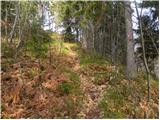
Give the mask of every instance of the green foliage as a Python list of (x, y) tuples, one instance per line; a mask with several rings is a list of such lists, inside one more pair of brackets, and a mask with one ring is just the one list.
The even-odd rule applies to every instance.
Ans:
[(14, 56), (15, 50), (13, 46), (12, 47), (7, 44), (6, 42), (1, 42), (1, 51), (3, 56), (7, 58), (13, 58)]
[(67, 33), (67, 32), (63, 34), (65, 42), (66, 41), (74, 41), (75, 36), (71, 33)]
[(64, 69), (64, 73), (65, 72), (68, 74), (71, 81), (76, 83), (80, 81), (79, 78), (78, 74), (73, 71), (69, 68), (65, 67)]
[[(129, 103), (126, 103), (124, 96), (125, 94), (125, 96), (129, 95), (129, 91), (131, 90), (127, 89), (128, 88), (124, 86), (120, 87), (120, 86), (117, 88), (111, 89), (111, 88), (107, 90), (104, 94), (104, 96), (99, 105), (99, 106), (102, 110), (103, 111), (104, 111), (103, 117), (106, 118), (125, 118), (125, 115), (121, 109), (125, 106), (125, 104), (129, 105)], [(126, 91), (123, 91), (124, 90)]]
[(67, 75), (68, 73), (69, 78), (71, 82), (71, 85), (73, 89), (72, 88), (72, 93), (76, 95), (80, 95), (81, 94), (80, 87), (80, 79), (77, 73), (76, 73), (69, 68), (66, 67), (66, 69), (64, 66), (63, 70)]
[(78, 112), (81, 108), (83, 103), (83, 96), (82, 92), (80, 88), (80, 80), (78, 74), (72, 70), (70, 68), (66, 67), (63, 66), (62, 72), (65, 74), (69, 76), (69, 80), (67, 81), (62, 82), (58, 87), (59, 88), (61, 92), (60, 94), (63, 95), (67, 95), (64, 101), (65, 104), (64, 105), (63, 110), (65, 110), (66, 114), (65, 116), (68, 116), (65, 118), (76, 118)]
[[(69, 40), (75, 37), (72, 32), (73, 29), (78, 28), (82, 29), (87, 26), (90, 21), (93, 26), (98, 22), (99, 18), (103, 16), (103, 13), (107, 12), (106, 17), (108, 21), (112, 21), (111, 17), (118, 16), (117, 12), (122, 9), (114, 2), (109, 2), (109, 4), (99, 1), (90, 2), (80, 1), (75, 1), (61, 2), (61, 1), (54, 4), (54, 11), (59, 24), (61, 24), (65, 28), (63, 36), (55, 33), (51, 35), (49, 31), (45, 32), (42, 28), (43, 22), (43, 17), (39, 18), (39, 8), (41, 4), (36, 4), (39, 2), (33, 2), (30, 7), (30, 2), (20, 2), (20, 8), (19, 23), (16, 28), (16, 33), (18, 33), (19, 27), (23, 27), (23, 22), (25, 21), (25, 17), (29, 12), (29, 16), (26, 23), (30, 27), (24, 32), (29, 31), (29, 36), (24, 34), (28, 39), (24, 41), (27, 48), (31, 54), (37, 58), (42, 58), (47, 56), (49, 40), (51, 40), (51, 48), (55, 46), (55, 52), (57, 51), (64, 54), (60, 57), (70, 57), (69, 61), (74, 59), (74, 62), (77, 62), (77, 57), (73, 58), (67, 55), (75, 50), (79, 53), (80, 63), (82, 69), (89, 74), (83, 74), (87, 78), (94, 78), (92, 82), (99, 85), (108, 84), (101, 100), (99, 104), (99, 108), (101, 109), (103, 118), (130, 118), (129, 114), (133, 112), (137, 114), (143, 112), (138, 103), (145, 99), (147, 91), (146, 86), (146, 76), (141, 72), (138, 77), (135, 81), (130, 81), (125, 80), (123, 67), (118, 70), (114, 69), (109, 71), (107, 65), (112, 66), (108, 60), (102, 56), (96, 53), (85, 53), (80, 50), (78, 45), (70, 43), (64, 43), (63, 40), (65, 39)], [(61, 100), (62, 105), (58, 106), (54, 105), (53, 108), (53, 113), (56, 113), (58, 110), (58, 116), (67, 116), (71, 118), (75, 118), (81, 106), (83, 99), (83, 94), (80, 86), (81, 82), (79, 75), (82, 74), (78, 71), (72, 70), (73, 68), (69, 68), (67, 61), (56, 56), (61, 62), (54, 60), (57, 62), (62, 63), (62, 72), (66, 79), (58, 85), (57, 89), (61, 96), (56, 99), (56, 95), (54, 99), (55, 101)], [(4, 58), (8, 58), (7, 64), (2, 64), (2, 70), (8, 67), (12, 61), (15, 51), (15, 47), (10, 46), (6, 43), (2, 43), (2, 53)], [(31, 69), (28, 73), (28, 78), (32, 80), (34, 77), (39, 75), (38, 71)], [(151, 87), (157, 89), (151, 91), (151, 95), (157, 94), (158, 82), (151, 80)], [(44, 81), (40, 81), (32, 85), (33, 88), (39, 88)], [(152, 23), (149, 17), (143, 17), (144, 22), (148, 24)], [(49, 88), (45, 88), (39, 93), (43, 92), (48, 91), (53, 94), (55, 91)], [(10, 14), (11, 10), (10, 10), (8, 19), (13, 23), (15, 15), (13, 16)], [(8, 3), (2, 2), (2, 10), (9, 7)], [(2, 19), (5, 20), (5, 13), (6, 12), (2, 11)], [(148, 39), (147, 33), (144, 32), (144, 38)], [(15, 4), (11, 4), (10, 8), (16, 8)], [(157, 32), (153, 30), (155, 26), (150, 26), (155, 33), (157, 35)], [(152, 97), (153, 102), (157, 100), (156, 97)], [(55, 74), (59, 70), (57, 66), (55, 66), (56, 70)], [(51, 100), (47, 97), (41, 100)], [(109, 29), (109, 26), (103, 26), (107, 29)], [(41, 106), (35, 106), (40, 109), (43, 105)], [(2, 112), (4, 109), (3, 103), (2, 105)], [(112, 10), (117, 7), (116, 11), (112, 11)], [(3, 118), (8, 118), (11, 116), (6, 116)], [(116, 24), (120, 24), (123, 22), (118, 22)], [(14, 35), (15, 38), (20, 36)], [(156, 37), (153, 39), (158, 40), (156, 35)], [(157, 18), (157, 14), (153, 17)], [(44, 71), (49, 72), (45, 68)], [(59, 73), (55, 75), (59, 77)], [(149, 49), (150, 44), (147, 44)], [(49, 66), (49, 71), (52, 70)], [(99, 86), (94, 86), (98, 89)], [(98, 41), (97, 37), (94, 39)], [(46, 67), (48, 64), (43, 65)], [(41, 71), (40, 75), (43, 76)], [(60, 39), (56, 39), (59, 37), (60, 35)], [(15, 42), (16, 44), (17, 40), (16, 38)], [(79, 66), (79, 63), (75, 64)], [(90, 92), (89, 90), (84, 92)], [(131, 82), (133, 84), (128, 84)], [(45, 73), (43, 74), (49, 75)], [(48, 102), (47, 107), (48, 109)]]
[(76, 101), (74, 101), (72, 97), (71, 98), (70, 96), (66, 98), (64, 102), (65, 102), (65, 108), (67, 111), (68, 117), (71, 118), (76, 118), (77, 110), (78, 106), (79, 107)]
[(55, 53), (59, 53), (62, 54), (67, 55), (72, 52), (74, 52), (70, 49), (74, 48), (77, 48), (78, 47), (77, 44), (76, 44), (72, 42), (65, 42), (64, 43), (63, 38), (64, 40), (63, 35), (54, 33), (51, 35), (52, 40), (53, 39), (51, 43), (51, 46), (53, 46), (53, 48), (55, 52)]
[[(134, 80), (130, 81), (120, 78), (122, 77), (118, 77), (120, 74), (116, 77), (117, 78), (110, 81), (112, 82), (108, 82), (107, 87), (103, 94), (103, 97), (99, 103), (99, 106), (102, 111), (103, 115), (102, 114), (103, 118), (115, 118), (113, 119), (120, 118), (134, 118), (134, 117), (138, 118), (142, 118), (144, 117), (143, 114), (144, 112), (139, 104), (142, 100), (146, 100), (147, 91), (146, 86), (147, 86), (146, 75), (142, 74), (144, 73), (139, 73), (137, 79), (133, 81)], [(155, 88), (154, 87), (159, 85), (153, 80), (151, 80), (152, 92), (150, 92), (155, 94), (154, 92), (153, 92)], [(153, 97), (152, 100), (153, 100), (157, 99)], [(114, 81), (114, 84), (111, 83)], [(153, 94), (151, 95), (155, 96)]]
[(62, 70), (61, 68), (61, 72), (62, 72), (68, 76), (69, 76), (69, 80), (67, 83), (66, 81), (61, 83), (59, 87), (62, 87), (59, 89), (63, 89), (61, 91), (67, 94), (72, 93), (70, 94), (79, 95), (81, 94), (80, 87), (80, 80), (78, 74), (74, 72), (74, 71), (67, 67), (63, 66)]
[(58, 88), (60, 92), (60, 95), (67, 95), (71, 92), (72, 88), (71, 84), (68, 82), (65, 81), (63, 82), (62, 83), (58, 85)]
[(111, 74), (109, 72), (105, 72), (101, 74), (100, 72), (98, 75), (98, 73), (94, 75), (95, 78), (93, 82), (94, 82), (94, 83), (99, 85), (104, 84), (108, 81), (110, 80)]
[[(62, 72), (67, 75), (69, 76), (69, 82), (68, 82), (70, 85), (70, 92), (71, 94), (79, 97), (79, 99), (82, 99), (83, 98), (83, 94), (80, 87), (80, 79), (78, 74), (71, 69), (67, 67), (65, 67), (63, 66)], [(81, 101), (80, 101), (78, 102), (83, 102)]]
[(30, 69), (28, 72), (28, 77), (32, 80), (35, 76), (39, 74), (38, 70), (34, 69)]
[(80, 64), (83, 65), (91, 64), (95, 63), (96, 64), (102, 64), (100, 65), (104, 64), (108, 64), (108, 62), (105, 58), (100, 55), (96, 53), (95, 54), (89, 53), (86, 54), (86, 53), (81, 52), (80, 55)]
[(53, 46), (55, 54), (56, 53), (61, 54), (68, 55), (69, 51), (70, 52), (68, 47), (65, 46), (63, 41), (61, 40), (53, 40), (51, 44)]
[(47, 52), (48, 52), (48, 45), (42, 41), (40, 39), (38, 42), (38, 39), (34, 38), (31, 40), (26, 42), (28, 43), (26, 45), (29, 50), (33, 56), (38, 57), (45, 57)]
[(33, 25), (31, 29), (31, 36), (30, 41), (29, 39), (26, 43), (26, 46), (29, 50), (31, 53), (32, 54), (36, 57), (45, 57), (49, 49), (48, 50), (49, 38), (51, 41), (51, 37), (49, 35), (49, 33), (48, 33), (43, 30), (42, 29), (38, 23), (33, 23)]
[(65, 104), (68, 112), (71, 113), (72, 109), (73, 111), (74, 106), (74, 102), (72, 98), (68, 97), (65, 101)]
[[(143, 37), (144, 39), (145, 54), (148, 64), (152, 64), (153, 60), (158, 57), (159, 53), (158, 54), (159, 42), (159, 22), (158, 24), (159, 20), (158, 21), (159, 17), (159, 2), (157, 1), (144, 1), (138, 5), (141, 5), (139, 6), (149, 10), (150, 13), (148, 14), (142, 14), (141, 18), (142, 26)], [(138, 34), (139, 37), (136, 40), (137, 43), (140, 44), (141, 44), (140, 27), (140, 26), (137, 27), (139, 28), (135, 30), (136, 34)], [(138, 54), (139, 54), (141, 59), (143, 60), (143, 54), (142, 54), (143, 52), (142, 47), (139, 47), (137, 53)], [(153, 68), (149, 66), (149, 69), (152, 70), (153, 70)], [(149, 60), (150, 59), (152, 60)]]
[(67, 41), (73, 41), (74, 37), (73, 33), (72, 32), (72, 28), (71, 24), (73, 24), (72, 19), (72, 12), (71, 14), (72, 10), (72, 2), (70, 1), (66, 2), (56, 2), (58, 3), (53, 2), (52, 5), (51, 9), (53, 14), (55, 14), (57, 16), (55, 21), (56, 21), (57, 24), (62, 24), (64, 29), (63, 31), (64, 39)]

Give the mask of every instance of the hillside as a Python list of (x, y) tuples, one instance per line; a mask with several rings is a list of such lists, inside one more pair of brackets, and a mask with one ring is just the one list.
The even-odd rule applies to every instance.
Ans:
[[(38, 60), (28, 51), (24, 56), (23, 51), (15, 64), (13, 61), (2, 56), (2, 69), (1, 73), (2, 97), (2, 118), (91, 118), (145, 118), (145, 113), (149, 108), (149, 112), (148, 114), (149, 118), (158, 118), (159, 113), (158, 106), (158, 81), (151, 79), (151, 101), (148, 108), (146, 105), (147, 103), (147, 81), (145, 75), (140, 72), (136, 80), (129, 80), (125, 79), (124, 74), (123, 66), (116, 66), (111, 64), (107, 58), (104, 58), (97, 54), (88, 54), (82, 50), (80, 44), (72, 43), (63, 43), (61, 50), (57, 48), (58, 41), (54, 41), (51, 45), (52, 51), (52, 61), (51, 65), (48, 61), (48, 52), (44, 56)], [(38, 61), (40, 60), (40, 67)]]
[(29, 1), (20, 0), (16, 1), (0, 1), (1, 5), (1, 56), (1, 118), (4, 119), (69, 119), (123, 119), (159, 119), (159, 78), (158, 74), (159, 68), (158, 60), (159, 56), (159, 1), (150, 1), (140, 0), (116, 1), (64, 1), (50, 0), (52, 1), (37, 0)]

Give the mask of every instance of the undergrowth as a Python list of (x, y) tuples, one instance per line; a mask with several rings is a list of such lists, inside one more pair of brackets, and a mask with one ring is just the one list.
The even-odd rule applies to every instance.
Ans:
[(80, 52), (79, 54), (80, 58), (80, 63), (83, 67), (84, 64), (84, 66), (90, 64), (97, 64), (101, 65), (105, 64), (109, 64), (109, 63), (105, 58), (100, 55), (96, 53), (93, 54), (89, 53)]
[[(107, 87), (104, 91), (103, 96), (99, 102), (99, 107), (101, 110), (101, 114), (102, 118), (145, 118), (145, 109), (141, 106), (146, 106), (145, 104), (147, 100), (147, 79), (146, 75), (142, 72), (140, 72), (135, 80), (130, 80), (130, 81), (125, 79), (125, 71), (124, 66), (118, 65), (112, 65), (110, 61), (109, 61), (105, 58), (99, 55), (91, 54), (80, 51), (79, 54), (80, 57), (81, 71), (84, 74), (88, 77), (88, 80), (91, 80), (94, 84), (99, 85), (107, 85)], [(156, 97), (158, 94), (158, 84), (156, 79), (155, 81), (153, 76), (152, 78), (151, 83), (151, 100), (149, 108), (150, 110), (148, 114), (149, 119), (150, 118), (158, 118), (158, 98)]]
[[(83, 104), (84, 94), (81, 89), (80, 84), (81, 86), (80, 74), (84, 74), (87, 79), (91, 81), (95, 85), (99, 87), (102, 85), (107, 85), (97, 106), (100, 108), (102, 118), (144, 118), (145, 109), (144, 108), (147, 98), (147, 80), (146, 76), (143, 72), (139, 73), (137, 79), (129, 81), (125, 79), (125, 72), (123, 66), (115, 65), (111, 64), (111, 62), (104, 57), (96, 53), (92, 54), (84, 52), (81, 48), (79, 44), (69, 43), (63, 43), (55, 39), (51, 41), (52, 53), (57, 53), (62, 56), (55, 56), (58, 58), (53, 62), (57, 63), (54, 69), (51, 69), (51, 73), (54, 71), (59, 71), (57, 72), (64, 75), (68, 77), (62, 77), (63, 80), (56, 85), (52, 84), (56, 86), (56, 94), (61, 101), (59, 106), (57, 103), (50, 106), (50, 110), (53, 114), (53, 116), (60, 118), (77, 118), (77, 115), (81, 109)], [(158, 82), (152, 78), (151, 83), (151, 100), (149, 108), (150, 108), (149, 114), (149, 118), (158, 118), (158, 113), (159, 115), (158, 108)], [(28, 49), (27, 54), (29, 54), (29, 60), (33, 57), (37, 56), (41, 59), (45, 59), (47, 55), (48, 43), (42, 44), (44, 46), (38, 45), (40, 48), (35, 47), (36, 45), (32, 47), (33, 41), (28, 41), (27, 46)], [(2, 46), (2, 50), (5, 56), (8, 60), (3, 59), (1, 68), (5, 72), (7, 71), (6, 68), (8, 69), (12, 64), (13, 60), (12, 56), (13, 56), (12, 50), (8, 49), (6, 45)], [(74, 63), (66, 64), (71, 61), (66, 61), (65, 57), (73, 52), (73, 51), (77, 53), (80, 64), (80, 68), (78, 71), (74, 71), (72, 67), (68, 66), (71, 64), (74, 65)], [(30, 81), (35, 79), (35, 76), (38, 76), (39, 73), (38, 70), (33, 69), (32, 65), (31, 68), (26, 74), (27, 77)], [(39, 88), (41, 84), (32, 84), (32, 86), (35, 90)], [(47, 92), (49, 94), (54, 94), (55, 90)], [(51, 67), (45, 67), (44, 71), (50, 68)], [(47, 79), (42, 79), (41, 79), (43, 83)], [(2, 108), (4, 112), (4, 105), (3, 103)], [(56, 75), (60, 78), (59, 74)], [(73, 58), (68, 60), (74, 60)], [(36, 61), (32, 61), (33, 63)], [(6, 118), (8, 118), (6, 114)]]
[(67, 95), (65, 99), (65, 109), (67, 112), (68, 119), (69, 118), (76, 118), (77, 114), (81, 108), (81, 107), (83, 103), (83, 94), (80, 87), (80, 79), (78, 74), (71, 69), (66, 66), (63, 66), (63, 69), (60, 69), (61, 71), (62, 72), (68, 76), (69, 76), (69, 81), (61, 82), (63, 83), (59, 84), (58, 88), (60, 92), (60, 95)]
[[(101, 107), (103, 119), (104, 118), (145, 118), (145, 110), (142, 106), (143, 103), (144, 105), (146, 100), (147, 102), (147, 83), (144, 74), (139, 74), (137, 79), (132, 81), (130, 81), (123, 79), (118, 79), (116, 80), (114, 85), (113, 85), (109, 83), (107, 88), (104, 93), (103, 97), (99, 104), (100, 109)], [(157, 94), (158, 84), (156, 85), (157, 87), (155, 88), (155, 82), (153, 79), (151, 82), (151, 100), (149, 108), (150, 109), (149, 114), (148, 113), (149, 118), (158, 118), (158, 109), (155, 109), (155, 105), (158, 104), (157, 98), (155, 98), (156, 94)], [(157, 103), (155, 104), (153, 106), (153, 103)]]

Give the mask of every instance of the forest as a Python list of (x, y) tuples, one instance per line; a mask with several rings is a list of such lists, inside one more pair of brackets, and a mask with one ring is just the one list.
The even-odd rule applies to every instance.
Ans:
[(157, 119), (159, 118), (159, 1), (105, 1), (47, 1), (43, 0), (33, 1), (26, 1), (0, 1), (1, 5), (1, 83), (1, 118), (4, 119), (80, 119)]

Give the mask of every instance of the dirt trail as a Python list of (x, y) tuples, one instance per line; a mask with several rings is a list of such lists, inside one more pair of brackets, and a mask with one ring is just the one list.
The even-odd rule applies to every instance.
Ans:
[[(4, 108), (6, 109), (2, 115), (6, 117), (7, 115), (12, 118), (43, 118), (47, 117), (52, 118), (59, 116), (59, 113), (55, 113), (55, 117), (52, 113), (51, 109), (53, 108), (49, 107), (58, 101), (60, 101), (60, 103), (64, 103), (63, 98), (61, 97), (56, 97), (58, 96), (58, 92), (56, 90), (57, 85), (62, 81), (66, 80), (66, 77), (62, 74), (61, 74), (54, 68), (47, 64), (43, 64), (43, 68), (48, 68), (44, 70), (44, 74), (42, 76), (41, 75), (42, 79), (38, 76), (38, 74), (33, 75), (32, 72), (33, 71), (38, 73), (38, 66), (35, 60), (32, 60), (28, 59), (23, 62), (24, 64), (24, 74), (23, 75), (27, 81), (26, 85), (24, 87), (21, 92), (21, 100), (9, 108), (8, 105), (7, 99), (13, 99), (8, 96), (3, 99), (4, 101)], [(70, 48), (69, 49), (70, 52), (68, 52), (67, 56), (57, 59), (57, 61), (61, 62), (67, 65), (76, 73), (79, 75), (80, 81), (80, 88), (84, 94), (84, 98), (81, 110), (78, 114), (76, 113), (77, 118), (100, 118), (100, 111), (98, 107), (98, 104), (105, 86), (99, 86), (94, 84), (91, 77), (85, 75), (81, 72), (80, 59), (78, 55), (78, 51)], [(8, 79), (15, 79), (10, 85), (9, 83), (11, 82), (4, 80), (3, 85), (4, 83), (6, 88), (3, 96), (6, 96), (9, 90), (8, 87), (9, 86), (16, 82), (17, 76), (19, 70), (19, 66), (16, 65), (18, 64), (14, 64), (12, 69), (11, 70), (7, 75), (9, 74), (13, 75)], [(60, 109), (61, 109), (60, 106), (55, 106)], [(31, 78), (27, 77), (32, 74)], [(17, 72), (15, 71), (13, 70), (17, 70)], [(57, 81), (58, 78), (58, 83)]]
[(79, 58), (77, 55), (76, 51), (72, 51), (72, 52), (68, 54), (70, 55), (67, 57), (72, 57), (73, 61), (74, 59), (76, 64), (73, 68), (74, 71), (79, 74), (79, 75), (81, 82), (81, 88), (84, 94), (84, 102), (81, 110), (79, 114), (78, 115), (79, 118), (93, 119), (93, 118), (97, 119), (101, 117), (100, 112), (100, 108), (99, 110), (98, 104), (102, 97), (102, 93), (103, 93), (106, 87), (106, 85), (100, 85), (102, 86), (96, 85), (92, 82), (92, 78), (91, 77), (87, 77), (87, 76), (79, 72), (80, 68), (81, 70)]

